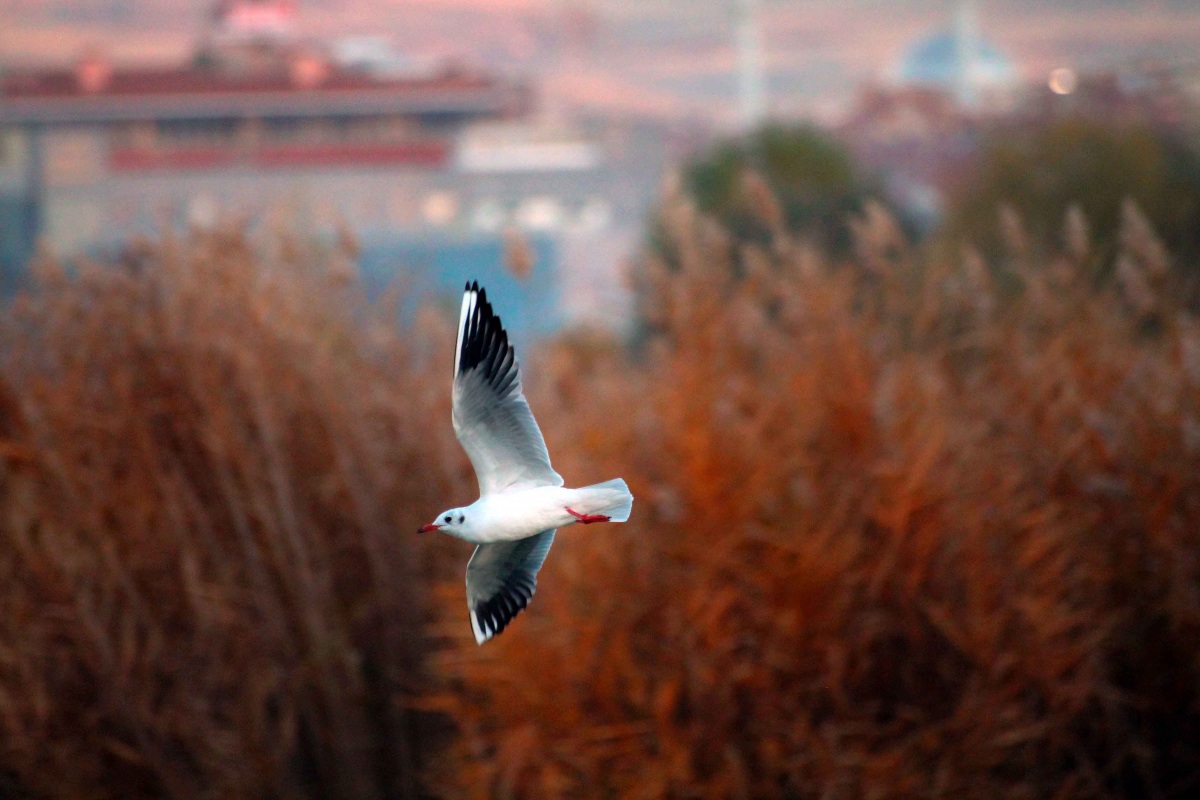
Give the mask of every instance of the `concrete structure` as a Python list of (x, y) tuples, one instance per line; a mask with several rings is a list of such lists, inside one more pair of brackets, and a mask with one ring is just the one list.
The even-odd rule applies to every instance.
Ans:
[[(518, 313), (545, 330), (558, 324), (559, 262), (564, 253), (587, 254), (585, 273), (571, 276), (572, 296), (597, 299), (588, 286), (619, 284), (616, 268), (654, 199), (666, 157), (663, 137), (638, 125), (599, 125), (589, 129), (537, 117), (532, 92), (522, 83), (460, 68), (406, 63), (377, 42), (357, 42), (325, 49), (293, 38), (288, 21), (296, 8), (286, 0), (220, 2), (192, 62), (176, 67), (122, 67), (91, 53), (69, 68), (0, 71), (0, 266), (10, 278), (21, 270), (39, 240), (64, 257), (112, 252), (133, 234), (210, 225), (225, 214), (254, 217), (275, 212), (300, 218), (316, 234), (346, 223), (365, 243), (363, 264), (377, 284), (407, 269), (406, 283), (421, 291), (458, 290), (466, 277), (512, 283), (497, 255), (516, 230), (532, 239), (536, 265)], [(618, 306), (586, 302), (568, 314), (613, 318)]]
[[(165, 223), (204, 223), (215, 199), (226, 209), (259, 207), (320, 185), (314, 196), (348, 201), (332, 204), (353, 222), (367, 226), (383, 213), (404, 213), (394, 196), (398, 184), (417, 191), (455, 163), (455, 136), (474, 119), (500, 119), (524, 113), (529, 101), (522, 89), (477, 75), (448, 73), (421, 79), (381, 79), (303, 57), (271, 72), (229, 73), (203, 65), (172, 69), (116, 69), (91, 57), (70, 70), (5, 73), (0, 79), (0, 194), (8, 206), (25, 209), (27, 236), (44, 236), (49, 244), (67, 255)], [(15, 252), (25, 245), (10, 243), (4, 252)], [(413, 197), (410, 205), (419, 209), (421, 197)]]

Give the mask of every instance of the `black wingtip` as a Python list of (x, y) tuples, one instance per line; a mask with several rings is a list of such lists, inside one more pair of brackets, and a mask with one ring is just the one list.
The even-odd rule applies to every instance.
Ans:
[(495, 312), (488, 300), (485, 290), (473, 281), (468, 291), (476, 291), (477, 297), (469, 317), (466, 321), (457, 364), (457, 374), (464, 375), (476, 369), (481, 369), (485, 384), (502, 395), (508, 392), (518, 379), (515, 356), (502, 320)]
[(517, 584), (506, 586), (492, 598), (476, 605), (473, 610), (477, 623), (486, 636), (480, 644), (502, 633), (518, 615), (527, 608), (536, 589), (536, 580), (524, 580)]

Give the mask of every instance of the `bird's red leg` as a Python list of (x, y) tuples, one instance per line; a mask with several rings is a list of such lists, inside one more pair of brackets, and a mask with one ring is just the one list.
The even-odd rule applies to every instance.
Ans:
[(568, 507), (566, 507), (566, 511), (576, 518), (581, 524), (589, 524), (599, 522), (605, 522), (610, 521), (611, 517), (602, 515), (591, 515), (579, 513)]

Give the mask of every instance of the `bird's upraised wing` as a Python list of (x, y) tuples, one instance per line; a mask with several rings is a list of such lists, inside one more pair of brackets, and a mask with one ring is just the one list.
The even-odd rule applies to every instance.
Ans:
[(515, 352), (498, 316), (494, 314), (483, 289), (473, 282), (466, 287), (460, 314), (453, 389), (453, 423), (456, 434), (475, 470), (482, 496), (514, 487), (561, 486), (564, 480), (552, 469), (543, 437), (523, 394)]
[(555, 528), (524, 539), (478, 545), (467, 567), (466, 588), (471, 624), (477, 643), (482, 644), (502, 631), (515, 616), (527, 606), (536, 589), (536, 577), (554, 540)]

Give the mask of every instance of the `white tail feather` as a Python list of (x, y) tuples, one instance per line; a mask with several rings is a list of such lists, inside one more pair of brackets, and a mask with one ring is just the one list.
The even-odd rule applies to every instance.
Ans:
[(618, 478), (582, 488), (577, 490), (580, 496), (579, 506), (576, 510), (586, 514), (597, 514), (607, 516), (614, 522), (627, 522), (632, 510), (633, 498), (624, 479)]

